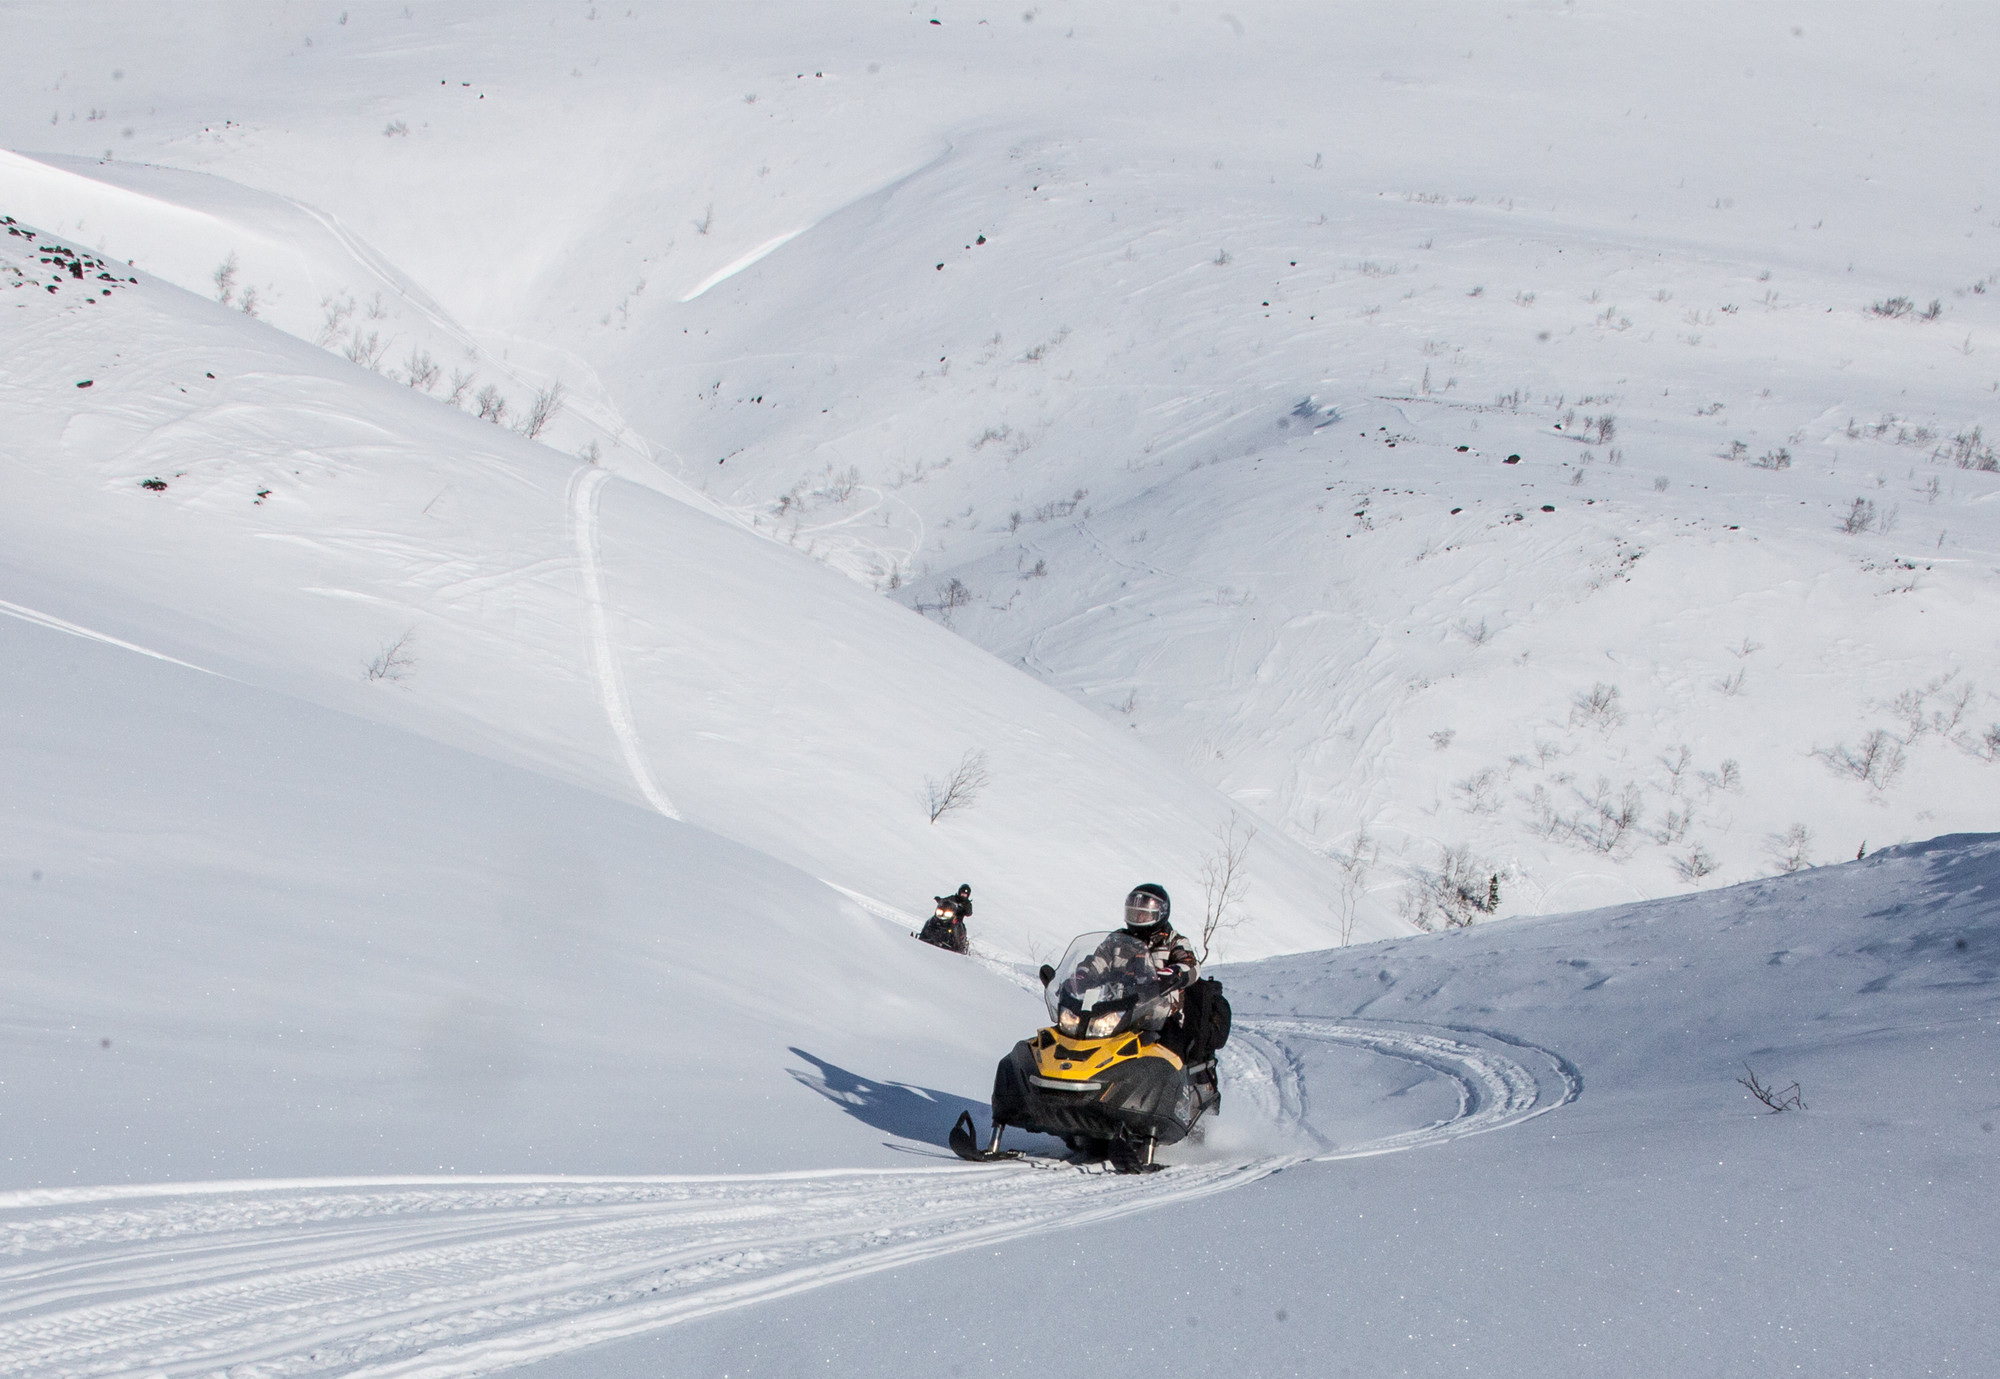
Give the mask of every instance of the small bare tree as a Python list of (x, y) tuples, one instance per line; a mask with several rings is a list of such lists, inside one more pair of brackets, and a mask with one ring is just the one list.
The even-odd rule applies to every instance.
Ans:
[(407, 376), (408, 386), (428, 392), (434, 387), (440, 376), (440, 367), (428, 351), (413, 346), (410, 354), (404, 365)]
[(479, 418), (486, 420), (498, 425), (503, 423), (508, 410), (508, 404), (495, 385), (489, 383), (476, 394), (474, 400)]
[(236, 254), (232, 251), (228, 256), (211, 274), (216, 290), (216, 298), (219, 303), (226, 306), (230, 304), (235, 294), (236, 283), (239, 271), (239, 262)]
[(1212, 944), (1219, 935), (1240, 926), (1248, 918), (1239, 911), (1248, 891), (1247, 856), (1258, 829), (1232, 812), (1227, 822), (1217, 828), (1215, 848), (1204, 858), (1199, 871), (1204, 890), (1205, 904), (1201, 929), (1200, 962), (1207, 963)]
[(1700, 844), (1695, 844), (1686, 855), (1672, 859), (1672, 867), (1678, 877), (1690, 884), (1697, 884), (1704, 878), (1717, 870), (1717, 863), (1711, 854)]
[(1905, 761), (1902, 744), (1886, 731), (1876, 728), (1864, 737), (1857, 748), (1851, 749), (1843, 743), (1827, 748), (1816, 748), (1813, 754), (1825, 760), (1835, 769), (1852, 775), (1878, 790), (1886, 788), (1902, 771)]
[(1572, 726), (1580, 724), (1597, 728), (1607, 733), (1624, 722), (1625, 716), (1621, 703), (1621, 693), (1618, 686), (1598, 681), (1588, 692), (1580, 692), (1573, 697), (1569, 721)]
[(967, 751), (953, 770), (942, 778), (925, 777), (925, 800), (930, 822), (934, 825), (942, 816), (971, 807), (990, 782), (987, 754), (983, 750), (973, 749)]
[(400, 681), (409, 675), (416, 663), (412, 648), (414, 629), (410, 629), (385, 646), (379, 654), (367, 663), (363, 673), (368, 681)]
[(563, 384), (559, 380), (537, 392), (531, 404), (529, 412), (519, 428), (522, 435), (531, 440), (536, 439), (561, 411), (565, 400)]
[(1789, 874), (1811, 866), (1809, 855), (1811, 832), (1803, 823), (1794, 823), (1785, 834), (1769, 834), (1766, 845), (1767, 851), (1783, 872)]
[(1357, 832), (1346, 850), (1332, 854), (1332, 859), (1342, 872), (1335, 903), (1340, 945), (1344, 947), (1350, 943), (1358, 915), (1358, 902), (1366, 887), (1367, 875), (1379, 856), (1378, 846), (1363, 829)]

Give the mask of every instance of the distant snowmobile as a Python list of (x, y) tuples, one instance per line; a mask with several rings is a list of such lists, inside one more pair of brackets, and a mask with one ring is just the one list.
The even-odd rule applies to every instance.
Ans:
[(1077, 1159), (1110, 1162), (1121, 1172), (1153, 1172), (1156, 1147), (1180, 1142), (1220, 1101), (1214, 1053), (1228, 1038), (1229, 1008), (1217, 982), (1206, 978), (1188, 989), (1178, 1029), (1166, 1029), (1173, 993), (1155, 969), (1147, 943), (1126, 931), (1085, 934), (1073, 941), (1059, 966), (1043, 969), (1046, 1003), (1054, 1025), (1017, 1044), (997, 1068), (992, 1099), (992, 1135), (982, 1151), (970, 1113), (963, 1111), (948, 1140), (959, 1157), (981, 1162), (1022, 1156), (999, 1147), (1007, 1126), (1061, 1137)]
[(971, 913), (970, 886), (966, 884), (955, 895), (935, 897), (935, 912), (917, 935), (920, 941), (960, 954), (969, 952), (969, 933), (966, 922)]

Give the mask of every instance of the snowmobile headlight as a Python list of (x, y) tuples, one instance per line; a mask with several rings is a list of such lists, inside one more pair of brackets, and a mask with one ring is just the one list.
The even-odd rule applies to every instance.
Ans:
[(1109, 1011), (1094, 1016), (1089, 1020), (1085, 1030), (1086, 1037), (1095, 1039), (1108, 1037), (1117, 1032), (1125, 1018), (1125, 1011)]
[(1060, 1031), (1065, 1035), (1076, 1036), (1081, 1026), (1081, 1017), (1078, 1011), (1065, 1008), (1060, 1011), (1057, 1018), (1057, 1024)]

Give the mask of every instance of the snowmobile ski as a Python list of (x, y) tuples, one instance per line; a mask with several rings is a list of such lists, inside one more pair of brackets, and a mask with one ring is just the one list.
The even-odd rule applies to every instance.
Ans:
[(1021, 1159), (1025, 1156), (1019, 1151), (1003, 1150), (999, 1147), (1004, 1125), (995, 1124), (988, 1148), (981, 1150), (978, 1146), (976, 1128), (969, 1111), (963, 1111), (949, 1134), (949, 1146), (959, 1158), (974, 1162), (990, 1162)]

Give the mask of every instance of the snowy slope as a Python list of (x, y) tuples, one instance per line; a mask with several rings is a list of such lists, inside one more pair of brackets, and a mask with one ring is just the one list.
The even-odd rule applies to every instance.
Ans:
[[(1857, 863), (1665, 902), (1259, 963), (1229, 973), (1256, 1030), (1326, 1021), (1492, 1031), (1570, 1054), (1583, 1086), (1575, 1104), (1507, 1130), (1413, 1153), (1307, 1164), (1166, 1213), (969, 1252), (929, 1266), (920, 1286), (893, 1273), (528, 1370), (537, 1375), (688, 1373), (1018, 1374), (1233, 1369), (1264, 1375), (1971, 1375), (1991, 1370), (2000, 1332), (1988, 1307), (2000, 1079), (1996, 993), (2000, 843), (1989, 835), (1917, 845)], [(1307, 1121), (1338, 1137), (1390, 1074), (1331, 1062), (1304, 1048)], [(1806, 1111), (1769, 1114), (1737, 1082), (1746, 1065), (1781, 1089), (1799, 1083)], [(1435, 1086), (1405, 1064), (1404, 1101)]]
[[(1703, 13), (1548, 5), (1407, 15), (1276, 4), (1140, 16), (1075, 9), (801, 12), (776, 27), (751, 14), (515, 6), (486, 23), (304, 6), (236, 32), (130, 11), (121, 38), (91, 49), (36, 11), (23, 30), (79, 59), (60, 80), (16, 47), (24, 99), (8, 141), (118, 161), (60, 167), (222, 216), (238, 194), (118, 164), (139, 156), (293, 199), (370, 242), (482, 345), (518, 414), (528, 390), (561, 376), (590, 411), (562, 443), (601, 439), (614, 465), (657, 459), (746, 522), (904, 600), (1062, 690), (1305, 845), (1361, 859), (1377, 923), (1408, 902), (1411, 878), (1464, 848), (1463, 871), (1503, 876), (1501, 913), (1545, 912), (1768, 873), (1799, 853), (1823, 862), (1884, 841), (1983, 825), (1996, 717), (1994, 399), (1994, 201), (1964, 136), (1993, 105), (1976, 59), (1996, 46), (1988, 10)], [(184, 243), (88, 196), (60, 225), (206, 291), (237, 230)], [(334, 254), (263, 279), (310, 339)], [(430, 337), (397, 318), (386, 371)], [(1601, 684), (1623, 719), (1576, 715)], [(9, 164), (0, 188), (49, 181)]]
[[(35, 592), (11, 600), (60, 618), (110, 626), (180, 658), (656, 806), (905, 911), (968, 877), (979, 884), (981, 935), (1014, 957), (1049, 956), (1147, 875), (1187, 894), (1227, 802), (1052, 692), (900, 608), (702, 509), (466, 416), (244, 317), (151, 280), (92, 287), (43, 262), (48, 236), (17, 226), (4, 251), (21, 274), (5, 318), (21, 360), (0, 388), (15, 501), (7, 510), (7, 559)], [(1326, 867), (1302, 849), (1273, 838), (1261, 853), (1262, 949), (1327, 942)], [(931, 822), (923, 792), (969, 754), (981, 754), (992, 785), (972, 807)], [(56, 271), (56, 291), (32, 285)]]
[[(836, 1112), (813, 1086), (835, 1071), (953, 1087), (1039, 1014), (1039, 1004), (1004, 981), (920, 945), (793, 868), (644, 808), (355, 717), (66, 632), (5, 618), (5, 880), (7, 1015), (0, 1029), (0, 1170), (12, 1185), (367, 1172), (758, 1170), (886, 1161), (880, 1131)], [(901, 1129), (940, 1136), (955, 1112), (940, 1108)], [(960, 1013), (941, 1025), (937, 1002)]]
[[(2000, 702), (2000, 392), (1992, 9), (1240, 6), (620, 6), (525, 1), (489, 6), (7, 6), (0, 23), (0, 384), (0, 1374), (604, 1375), (1231, 1370), (1255, 1374), (1986, 1374), (2000, 1348), (1990, 1317)], [(1023, 972), (1150, 875), (1195, 909), (1201, 864), (1232, 817), (1255, 826), (1245, 923), (1218, 944), (1238, 1013), (1220, 1116), (1152, 1178), (951, 1160), (938, 1141), (1041, 1011)], [(977, 891), (975, 963), (911, 943), (912, 910), (961, 879)], [(924, 787), (975, 752), (992, 777), (973, 809), (929, 821)], [(1751, 1071), (1801, 1102), (1769, 1115), (1736, 1080)], [(535, 442), (516, 428), (556, 382), (564, 404)]]
[[(1956, 838), (1712, 895), (1255, 964), (1229, 971), (1246, 1017), (1231, 1049), (1232, 1132), (1155, 1179), (930, 1165), (753, 1177), (412, 1177), (85, 1188), (0, 1194), (10, 1254), (0, 1373), (100, 1373), (140, 1364), (173, 1372), (258, 1357), (289, 1372), (449, 1376), (517, 1369), (544, 1374), (1040, 1373), (1052, 1368), (1238, 1364), (1258, 1373), (1751, 1374), (1784, 1365), (1817, 1374), (1982, 1372), (1999, 1342), (1983, 1298), (1995, 1114), (1994, 838)], [(1774, 1117), (1733, 1080), (1750, 1070), (1805, 1105)]]

